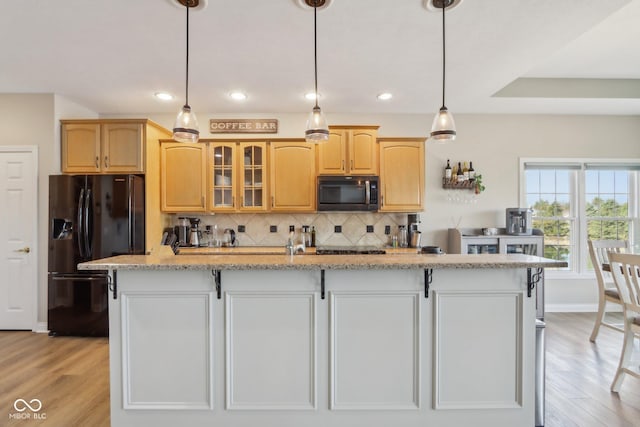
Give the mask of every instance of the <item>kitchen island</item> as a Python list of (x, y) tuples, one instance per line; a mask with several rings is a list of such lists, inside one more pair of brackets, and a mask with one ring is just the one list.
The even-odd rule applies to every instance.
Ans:
[(525, 255), (422, 255), (418, 254), (356, 255), (250, 255), (169, 255), (121, 256), (80, 264), (83, 270), (108, 270), (112, 281), (110, 296), (110, 341), (111, 426), (319, 426), (534, 426), (535, 288), (544, 268), (565, 266), (562, 262)]

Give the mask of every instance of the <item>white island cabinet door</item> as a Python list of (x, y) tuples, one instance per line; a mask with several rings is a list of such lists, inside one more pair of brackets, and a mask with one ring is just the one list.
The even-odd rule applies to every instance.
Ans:
[(213, 409), (213, 307), (215, 296), (210, 284), (204, 282), (205, 289), (187, 288), (181, 291), (176, 285), (170, 291), (161, 272), (147, 272), (144, 278), (136, 272), (122, 272), (127, 274), (127, 288), (120, 293), (122, 364), (122, 396), (123, 408), (129, 410), (192, 410)]
[(316, 318), (316, 293), (318, 273), (293, 271), (284, 273), (267, 271), (251, 272), (225, 272), (224, 279), (225, 294), (226, 388), (226, 410), (316, 410), (317, 323)]
[(330, 290), (330, 322), (329, 327), (330, 345), (330, 409), (335, 410), (417, 410), (420, 406), (420, 367), (421, 363), (420, 348), (421, 322), (420, 303), (421, 287), (419, 281), (420, 275), (413, 271), (355, 271), (326, 272), (327, 284)]

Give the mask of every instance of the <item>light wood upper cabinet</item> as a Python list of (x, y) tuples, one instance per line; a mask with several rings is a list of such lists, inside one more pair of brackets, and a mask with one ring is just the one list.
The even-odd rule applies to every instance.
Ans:
[(207, 155), (206, 144), (194, 143), (161, 142), (160, 151), (160, 170), (161, 210), (165, 212), (205, 212), (206, 208), (207, 168)]
[(378, 175), (378, 165), (377, 126), (330, 126), (330, 136), (327, 142), (319, 143), (317, 150), (319, 175)]
[(208, 169), (210, 174), (208, 189), (208, 210), (215, 212), (231, 212), (266, 211), (268, 206), (267, 201), (266, 174), (267, 170), (267, 143), (263, 141), (253, 141), (249, 142), (209, 142), (209, 154)]
[(102, 142), (101, 146), (102, 162), (102, 171), (108, 173), (144, 173), (144, 152), (143, 129), (142, 124), (136, 123), (107, 123), (101, 125), (102, 129)]
[(100, 172), (101, 140), (100, 124), (96, 123), (63, 123), (61, 133), (61, 169), (63, 173), (96, 173)]
[(245, 211), (264, 211), (268, 208), (267, 197), (267, 142), (244, 142), (239, 144), (238, 161), (239, 180), (240, 210)]
[(63, 120), (61, 134), (61, 168), (63, 173), (145, 173), (145, 154), (144, 121), (135, 121), (93, 120), (81, 121)]
[(269, 166), (270, 172), (270, 187), (271, 201), (270, 210), (274, 212), (314, 212), (316, 208), (316, 181), (315, 158), (315, 146), (303, 141), (294, 141), (290, 142), (270, 142)]
[(424, 165), (424, 138), (380, 138), (379, 142), (380, 154), (380, 184), (381, 202), (380, 211), (389, 212), (415, 212), (424, 210), (424, 182), (425, 178)]

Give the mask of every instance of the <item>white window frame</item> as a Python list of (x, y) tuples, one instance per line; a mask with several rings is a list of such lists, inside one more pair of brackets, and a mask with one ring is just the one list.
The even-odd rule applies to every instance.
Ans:
[[(640, 168), (640, 159), (604, 159), (582, 158), (519, 158), (519, 206), (527, 206), (525, 170), (525, 164), (539, 164), (549, 167), (580, 166), (571, 183), (571, 200), (573, 209), (577, 208), (578, 212), (572, 212), (575, 222), (575, 232), (572, 233), (571, 240), (572, 247), (578, 250), (571, 252), (572, 270), (548, 270), (545, 274), (548, 278), (559, 279), (592, 278), (594, 273), (587, 266), (588, 253), (587, 238), (587, 219), (584, 213), (586, 212), (585, 173), (588, 165), (602, 166)], [(636, 252), (640, 250), (640, 181), (638, 177), (640, 173), (636, 173), (629, 183), (629, 215), (632, 219), (633, 226), (630, 231), (630, 242)]]

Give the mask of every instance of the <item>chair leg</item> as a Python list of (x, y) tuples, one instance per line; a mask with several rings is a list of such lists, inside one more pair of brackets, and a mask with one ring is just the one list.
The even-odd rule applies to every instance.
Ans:
[(590, 338), (590, 342), (595, 342), (602, 322), (605, 314), (606, 302), (606, 298), (605, 300), (604, 295), (602, 292), (599, 296), (598, 310), (595, 322)]
[(611, 386), (611, 391), (617, 393), (620, 389), (625, 376), (624, 369), (628, 367), (633, 352), (634, 338), (634, 334), (630, 324), (631, 320), (625, 317), (625, 324), (624, 339), (619, 364)]

